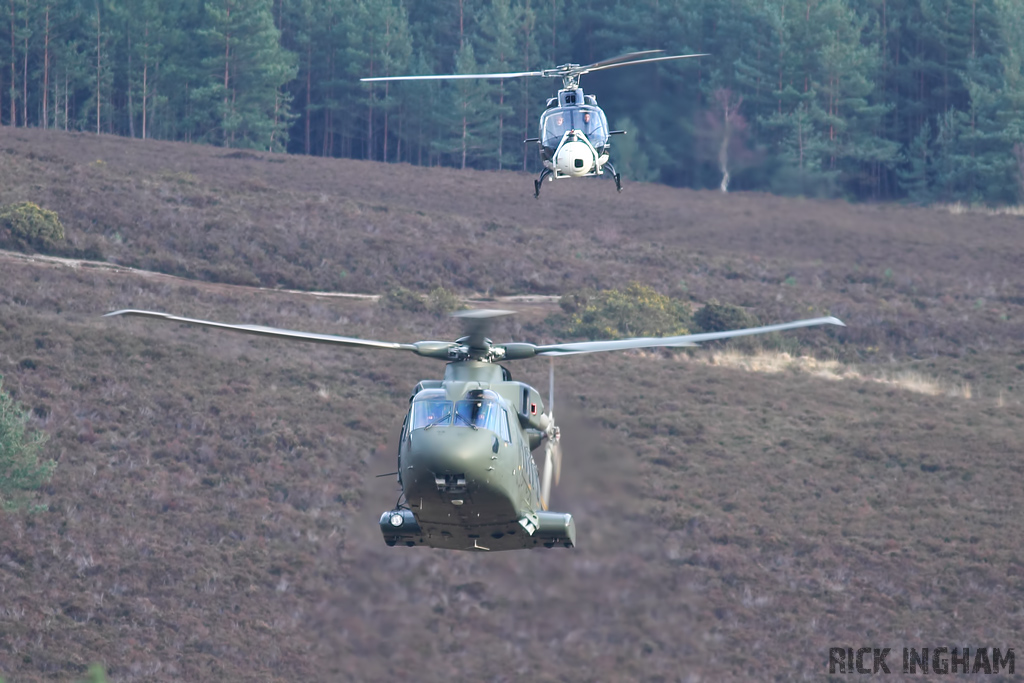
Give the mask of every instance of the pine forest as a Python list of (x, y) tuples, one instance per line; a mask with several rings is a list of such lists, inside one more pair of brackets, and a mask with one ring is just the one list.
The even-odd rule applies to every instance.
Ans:
[(180, 141), (321, 156), (482, 169), (539, 170), (536, 146), (522, 141), (536, 135), (537, 117), (561, 84), (555, 78), (361, 83), (364, 76), (526, 71), (596, 61), (637, 50), (663, 49), (669, 54), (708, 53), (702, 58), (608, 70), (582, 77), (581, 86), (598, 97), (612, 127), (629, 131), (614, 142), (613, 159), (626, 178), (692, 188), (718, 187), (820, 197), (1004, 205), (1024, 202), (1024, 0), (264, 0), (0, 0), (0, 124)]

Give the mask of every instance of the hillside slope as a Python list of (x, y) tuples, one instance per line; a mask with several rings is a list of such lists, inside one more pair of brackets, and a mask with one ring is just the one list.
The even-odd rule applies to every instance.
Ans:
[[(892, 647), (895, 672), (901, 647), (1020, 646), (1024, 564), (1013, 542), (1024, 530), (1019, 435), (1024, 431), (1020, 219), (674, 190), (632, 183), (618, 196), (608, 183), (552, 183), (535, 202), (528, 176), (231, 153), (213, 148), (1, 129), (0, 204), (29, 199), (61, 213), (73, 253), (185, 276), (184, 280), (18, 259), (0, 259), (0, 366), (5, 388), (28, 406), (60, 466), (40, 497), (50, 508), (36, 515), (0, 512), (0, 674), (13, 681), (70, 680), (101, 660), (116, 680), (535, 680), (685, 681), (818, 678), (832, 646)], [(698, 302), (713, 298), (748, 305), (765, 320), (830, 312), (846, 319), (848, 330), (793, 332), (804, 350), (860, 362), (864, 373), (914, 371), (971, 390), (933, 396), (878, 382), (826, 379), (807, 372), (756, 373), (705, 363), (710, 351), (599, 355), (559, 359), (557, 367), (567, 464), (553, 504), (578, 519), (578, 549), (481, 555), (383, 546), (375, 520), (398, 496), (392, 479), (372, 476), (393, 470), (396, 435), (411, 385), (442, 372), (442, 364), (406, 355), (338, 350), (99, 316), (125, 306), (394, 341), (454, 337), (452, 321), (420, 313), (403, 318), (371, 301), (253, 290), (240, 284), (378, 293), (400, 282), (420, 292), (442, 284), (465, 295), (559, 293), (578, 286), (620, 286), (635, 279)], [(554, 334), (543, 318), (557, 307), (537, 303), (495, 330), (495, 338), (545, 342)], [(516, 377), (546, 387), (546, 363), (510, 363)]]

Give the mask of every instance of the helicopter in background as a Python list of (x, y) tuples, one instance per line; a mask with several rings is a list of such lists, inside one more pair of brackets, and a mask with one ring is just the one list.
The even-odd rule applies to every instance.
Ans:
[[(400, 436), (397, 477), (402, 492), (395, 507), (382, 513), (379, 523), (385, 544), (482, 551), (576, 546), (575, 523), (571, 514), (549, 510), (551, 484), (559, 482), (562, 460), (560, 433), (553, 416), (554, 356), (643, 348), (697, 346), (700, 342), (828, 324), (843, 325), (836, 317), (823, 317), (746, 329), (657, 338), (653, 337), (538, 345), (520, 342), (495, 344), (486, 336), (492, 320), (512, 313), (508, 311), (472, 310), (455, 314), (464, 324), (466, 334), (453, 342), (433, 341), (402, 343), (362, 339), (244, 324), (228, 324), (139, 310), (118, 310), (106, 316), (137, 316), (291, 340), (364, 348), (406, 351), (447, 362), (443, 378), (422, 380), (413, 387)], [(551, 357), (547, 411), (537, 389), (516, 380), (502, 363), (539, 356)], [(544, 468), (542, 474), (531, 452), (544, 445)]]
[(545, 110), (540, 116), (538, 137), (524, 140), (538, 143), (543, 167), (539, 178), (535, 180), (535, 198), (539, 198), (541, 184), (545, 180), (599, 176), (607, 169), (615, 182), (617, 191), (621, 191), (621, 179), (610, 160), (610, 138), (614, 135), (625, 134), (626, 130), (610, 130), (604, 112), (597, 104), (596, 95), (585, 94), (579, 84), (580, 76), (592, 72), (632, 65), (707, 56), (707, 53), (651, 57), (665, 50), (648, 50), (630, 53), (587, 65), (567, 64), (539, 71), (481, 74), (461, 74), (375, 77), (361, 78), (362, 82), (469, 79), (498, 79), (540, 76), (562, 78), (562, 86), (556, 97), (549, 99)]

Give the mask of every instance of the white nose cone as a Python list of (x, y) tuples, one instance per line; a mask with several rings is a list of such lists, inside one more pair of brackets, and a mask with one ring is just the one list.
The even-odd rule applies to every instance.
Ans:
[(568, 141), (560, 148), (555, 159), (556, 170), (561, 174), (577, 177), (585, 176), (592, 171), (595, 162), (593, 152), (588, 145), (580, 141)]

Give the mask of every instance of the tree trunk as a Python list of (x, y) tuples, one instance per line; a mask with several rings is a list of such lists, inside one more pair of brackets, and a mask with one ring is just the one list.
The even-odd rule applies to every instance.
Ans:
[[(530, 28), (528, 18), (530, 9), (529, 4), (529, 0), (526, 0), (523, 25), (524, 33), (524, 54), (525, 70), (529, 72), (530, 66), (529, 42)], [(523, 103), (524, 123), (524, 131), (529, 131), (529, 79), (524, 79), (524, 99)], [(524, 144), (523, 167), (523, 171), (528, 171), (528, 160), (529, 150), (528, 146)]]
[(784, 41), (783, 28), (785, 17), (785, 4), (782, 7), (782, 22), (780, 22), (779, 35), (779, 62), (778, 67), (779, 71), (778, 86), (778, 112), (781, 116), (782, 110), (783, 73), (784, 57)]
[[(368, 103), (367, 126), (366, 155), (366, 160), (373, 160), (373, 105), (374, 87), (371, 82)], [(374, 62), (371, 56), (370, 67), (370, 77), (373, 77), (374, 66)]]
[(127, 49), (127, 101), (128, 113), (129, 137), (135, 138), (134, 123), (134, 113), (132, 89), (132, 85), (131, 46), (131, 34), (130, 29), (126, 31)]
[(16, 99), (15, 95), (16, 91), (16, 39), (15, 35), (16, 23), (16, 14), (14, 0), (10, 0), (10, 16), (11, 38), (11, 86), (9, 91), (10, 97), (10, 118), (9, 120), (11, 127), (16, 127)]
[[(499, 79), (499, 106), (498, 129), (498, 170), (502, 170), (503, 166), (502, 153), (503, 155), (503, 113), (504, 93), (504, 79)], [(501, 64), (505, 65), (504, 54), (500, 55)]]
[(305, 142), (304, 149), (306, 155), (309, 155), (311, 150), (310, 136), (311, 120), (310, 110), (311, 100), (311, 51), (312, 39), (307, 44), (307, 69), (306, 88), (305, 125)]
[(269, 143), (270, 149), (267, 151), (273, 151), (273, 147), (276, 136), (278, 130), (280, 114), (281, 99), (280, 87), (275, 92), (275, 97), (274, 114), (273, 118), (274, 124)]
[(404, 107), (400, 107), (399, 114), (398, 130), (396, 142), (396, 150), (395, 163), (401, 163), (402, 132), (404, 116)]
[(26, 6), (25, 17), (25, 30), (23, 46), (24, 48), (23, 71), (23, 108), (22, 112), (23, 126), (28, 127), (27, 104), (27, 97), (28, 53), (29, 17), (28, 9)]
[(549, 63), (553, 65), (556, 63), (556, 38), (557, 16), (556, 0), (551, 0), (552, 17), (551, 52)]
[(97, 38), (96, 84), (96, 133), (100, 135), (101, 129), (101, 17), (99, 4), (97, 3), (96, 10)]
[(149, 97), (148, 82), (148, 64), (149, 54), (148, 31), (148, 21), (144, 30), (145, 45), (142, 81), (142, 139), (147, 139), (148, 132), (147, 127), (148, 122), (147, 117)]
[(43, 86), (42, 113), (43, 129), (48, 128), (48, 99), (49, 77), (49, 15), (50, 5), (45, 6), (44, 23), (44, 49)]
[[(386, 163), (388, 159), (388, 136), (389, 114), (389, 104), (388, 99), (390, 82), (385, 82), (384, 111), (383, 150), (382, 160)], [(390, 46), (390, 14), (388, 14), (386, 19), (385, 44), (385, 54), (388, 54)], [(390, 63), (385, 62), (385, 76), (390, 76)]]
[(226, 10), (226, 22), (228, 25), (225, 32), (225, 63), (223, 80), (224, 94), (223, 98), (222, 131), (222, 139), (226, 146), (228, 146), (228, 141), (227, 126), (229, 109), (228, 106), (228, 98), (230, 79), (230, 23), (231, 7), (229, 3)]

